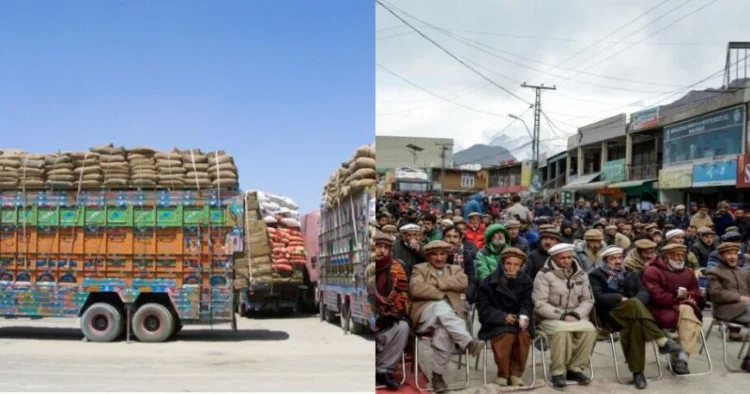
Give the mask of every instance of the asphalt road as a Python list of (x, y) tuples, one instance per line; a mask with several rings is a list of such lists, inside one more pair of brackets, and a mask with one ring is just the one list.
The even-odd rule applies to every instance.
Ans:
[(191, 327), (187, 325), (174, 341), (156, 344), (118, 342), (103, 344), (84, 342), (74, 320), (54, 319), (37, 321), (19, 320), (0, 320), (0, 391), (308, 391), (372, 391), (374, 386), (374, 343), (371, 338), (343, 334), (338, 326), (322, 322), (316, 317), (302, 316), (285, 318), (239, 319), (237, 332), (233, 334), (228, 325)]

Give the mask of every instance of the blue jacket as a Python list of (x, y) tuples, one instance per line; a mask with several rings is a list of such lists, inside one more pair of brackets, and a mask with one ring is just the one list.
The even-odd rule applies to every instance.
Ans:
[(464, 219), (468, 222), (470, 213), (475, 212), (482, 214), (484, 213), (483, 211), (481, 202), (483, 198), (482, 194), (478, 194), (471, 197), (471, 201), (464, 205), (463, 209), (463, 213)]
[(716, 234), (720, 236), (724, 234), (727, 228), (735, 225), (735, 221), (732, 215), (728, 213), (722, 214), (718, 213), (712, 217), (715, 228)]

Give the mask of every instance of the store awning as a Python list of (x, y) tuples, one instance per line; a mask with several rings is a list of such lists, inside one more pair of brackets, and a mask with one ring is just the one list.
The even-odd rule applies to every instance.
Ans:
[(563, 190), (575, 191), (580, 190), (593, 190), (603, 188), (605, 188), (607, 183), (606, 181), (594, 182), (601, 174), (597, 171), (596, 173), (586, 174), (578, 177), (574, 180), (568, 183), (561, 188)]
[(655, 182), (657, 179), (646, 179), (642, 180), (636, 180), (620, 182), (610, 184), (607, 188), (616, 189), (623, 189), (627, 188), (640, 187), (647, 183)]

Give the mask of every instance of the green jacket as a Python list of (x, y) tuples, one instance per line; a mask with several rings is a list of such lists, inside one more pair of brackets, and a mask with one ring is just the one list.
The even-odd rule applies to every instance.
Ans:
[(424, 244), (437, 240), (442, 240), (443, 236), (441, 231), (437, 228), (435, 228), (429, 233), (425, 234)]
[[(476, 267), (477, 277), (480, 282), (482, 281), (496, 271), (500, 265), (500, 252), (506, 248), (510, 238), (509, 233), (503, 225), (499, 224), (493, 224), (486, 229), (484, 236), (485, 246), (477, 253), (475, 261)], [(501, 250), (495, 250), (495, 248), (492, 244), (492, 237), (498, 232), (502, 232), (505, 237), (506, 243)]]

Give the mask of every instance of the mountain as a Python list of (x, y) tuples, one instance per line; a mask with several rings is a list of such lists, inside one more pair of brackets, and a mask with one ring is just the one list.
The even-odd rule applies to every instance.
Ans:
[[(507, 150), (519, 161), (532, 160), (532, 147), (530, 143), (530, 138), (526, 135), (520, 135), (514, 138), (505, 134), (501, 134), (490, 141), (488, 145), (492, 146), (501, 147)], [(540, 141), (540, 153), (546, 153), (548, 158), (549, 157), (565, 149), (567, 139), (560, 139), (562, 140)]]
[(515, 157), (505, 148), (501, 146), (494, 146), (481, 144), (477, 144), (453, 154), (453, 161), (455, 166), (470, 164), (480, 164), (483, 166), (499, 165), (500, 162), (508, 160), (515, 160)]

